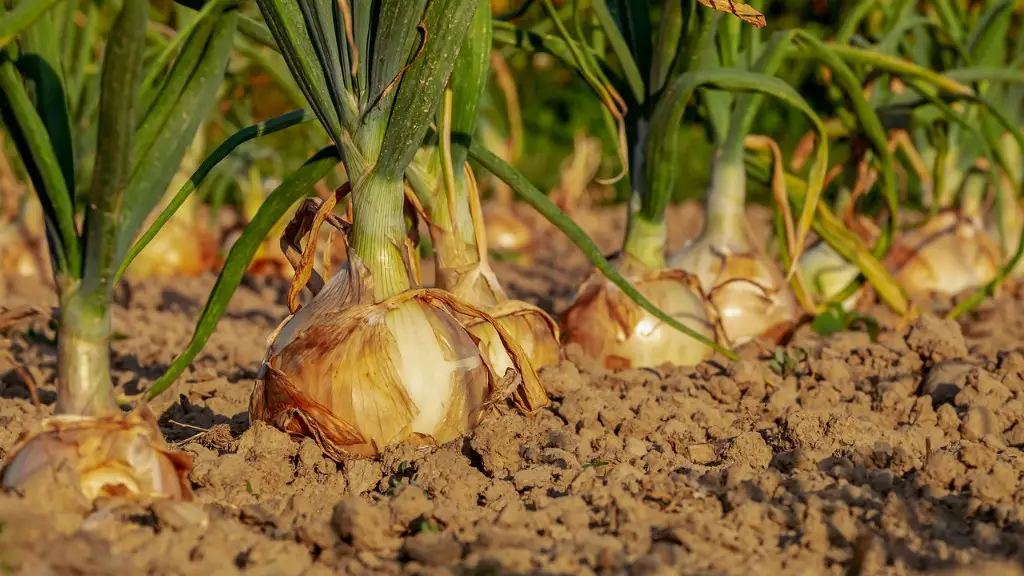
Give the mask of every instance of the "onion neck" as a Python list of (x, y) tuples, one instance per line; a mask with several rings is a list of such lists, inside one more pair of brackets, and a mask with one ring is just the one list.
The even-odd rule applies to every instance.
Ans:
[(743, 227), (745, 215), (746, 195), (746, 172), (742, 161), (731, 161), (721, 154), (713, 162), (710, 186), (708, 193), (705, 228), (702, 235), (714, 246), (733, 246), (744, 243), (745, 237)]
[(380, 302), (411, 288), (410, 278), (403, 252), (405, 248), (404, 189), (402, 179), (386, 179), (376, 172), (371, 172), (354, 181), (352, 191), (354, 218), (350, 239), (352, 248), (372, 274), (375, 301)]
[(969, 175), (966, 179), (961, 197), (961, 207), (963, 215), (972, 221), (980, 223), (982, 215), (982, 204), (988, 184), (988, 179), (979, 174)]
[(637, 212), (630, 212), (631, 218), (628, 227), (623, 251), (634, 260), (638, 262), (650, 270), (660, 270), (666, 267), (665, 251), (666, 243), (666, 227), (664, 219), (658, 222), (647, 220)]
[(435, 259), (439, 270), (458, 269), (478, 264), (479, 260), (472, 217), (470, 213), (466, 178), (461, 172), (455, 176), (455, 205), (456, 215), (451, 213), (444, 195), (443, 185), (438, 184), (439, 189), (429, 204), (424, 207), (433, 225), (430, 231), (435, 253)]
[(955, 145), (951, 145), (942, 159), (942, 164), (940, 168), (942, 175), (941, 182), (937, 191), (937, 210), (953, 208), (956, 198), (964, 179), (964, 175), (958, 167), (959, 155), (959, 151)]
[(111, 325), (109, 300), (101, 298), (92, 298), (80, 292), (77, 281), (64, 279), (61, 283), (66, 287), (61, 290), (58, 342), (58, 377), (56, 413), (96, 416), (119, 412), (110, 374), (109, 338)]

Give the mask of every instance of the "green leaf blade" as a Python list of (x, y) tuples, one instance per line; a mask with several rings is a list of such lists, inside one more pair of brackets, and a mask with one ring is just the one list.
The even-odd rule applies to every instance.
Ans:
[(161, 377), (155, 381), (145, 395), (145, 400), (150, 401), (168, 388), (184, 371), (199, 354), (226, 310), (231, 297), (239, 285), (256, 251), (273, 227), (294, 203), (309, 193), (314, 185), (336, 167), (340, 160), (339, 152), (332, 146), (321, 151), (288, 177), (269, 195), (236, 242), (232, 246), (223, 268), (198, 320), (190, 343), (172, 363)]
[(478, 0), (433, 0), (428, 6), (424, 19), (426, 42), (416, 60), (410, 66), (398, 85), (381, 146), (377, 169), (385, 178), (400, 178), (419, 147), (428, 129), (466, 33), (475, 14)]

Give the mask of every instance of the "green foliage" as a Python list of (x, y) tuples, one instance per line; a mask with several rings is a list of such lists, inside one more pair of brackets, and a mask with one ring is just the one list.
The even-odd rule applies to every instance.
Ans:
[(876, 341), (881, 331), (880, 325), (876, 318), (856, 312), (848, 312), (840, 304), (830, 304), (825, 311), (814, 318), (811, 325), (812, 329), (821, 336), (829, 336), (837, 333), (862, 329), (867, 332), (872, 342)]

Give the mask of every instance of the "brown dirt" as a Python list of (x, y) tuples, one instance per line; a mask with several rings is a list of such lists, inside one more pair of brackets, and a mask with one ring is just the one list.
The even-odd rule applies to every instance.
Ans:
[[(1024, 353), (1017, 348), (1024, 330), (1024, 296), (1008, 290), (961, 325), (928, 314), (906, 329), (884, 332), (876, 343), (860, 332), (821, 338), (803, 330), (785, 350), (796, 362), (780, 373), (772, 367), (770, 349), (751, 345), (738, 362), (709, 361), (699, 366), (605, 372), (568, 350), (568, 360), (541, 373), (555, 400), (533, 420), (511, 412), (487, 418), (471, 436), (433, 450), (394, 447), (378, 461), (351, 461), (339, 466), (323, 458), (313, 441), (294, 442), (278, 431), (247, 421), (246, 404), (267, 335), (285, 314), (283, 282), (264, 280), (244, 284), (196, 365), (153, 406), (168, 438), (196, 457), (192, 480), (198, 500), (189, 504), (104, 501), (86, 510), (61, 483), (30, 488), (25, 494), (0, 494), (0, 572), (32, 574), (329, 574), (333, 573), (500, 574), (802, 574), (1021, 573), (1024, 562)], [(125, 395), (139, 394), (168, 364), (188, 339), (213, 278), (134, 284), (115, 312), (114, 378)], [(0, 336), (0, 450), (8, 451), (19, 434), (52, 409), (55, 349), (47, 319), (54, 300), (37, 282), (6, 285), (3, 305), (32, 304), (44, 312)], [(512, 294), (561, 312), (588, 266), (561, 238), (543, 243), (529, 271), (507, 263), (496, 268)], [(579, 216), (608, 251), (621, 233), (621, 220), (596, 210)], [(34, 408), (21, 369), (39, 384), (43, 407)], [(685, 238), (688, 226), (673, 228), (673, 244)], [(683, 221), (695, 212), (685, 206), (673, 217)]]

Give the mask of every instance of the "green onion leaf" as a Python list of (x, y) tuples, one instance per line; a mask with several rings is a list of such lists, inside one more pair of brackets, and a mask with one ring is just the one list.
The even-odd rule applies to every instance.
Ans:
[(322, 150), (297, 170), (289, 175), (267, 198), (241, 235), (233, 245), (197, 323), (190, 343), (146, 393), (145, 400), (152, 400), (173, 383), (191, 363), (203, 348), (226, 309), (230, 298), (239, 285), (253, 257), (268, 233), (294, 203), (311, 192), (313, 186), (340, 163), (340, 156), (335, 147), (331, 146)]

